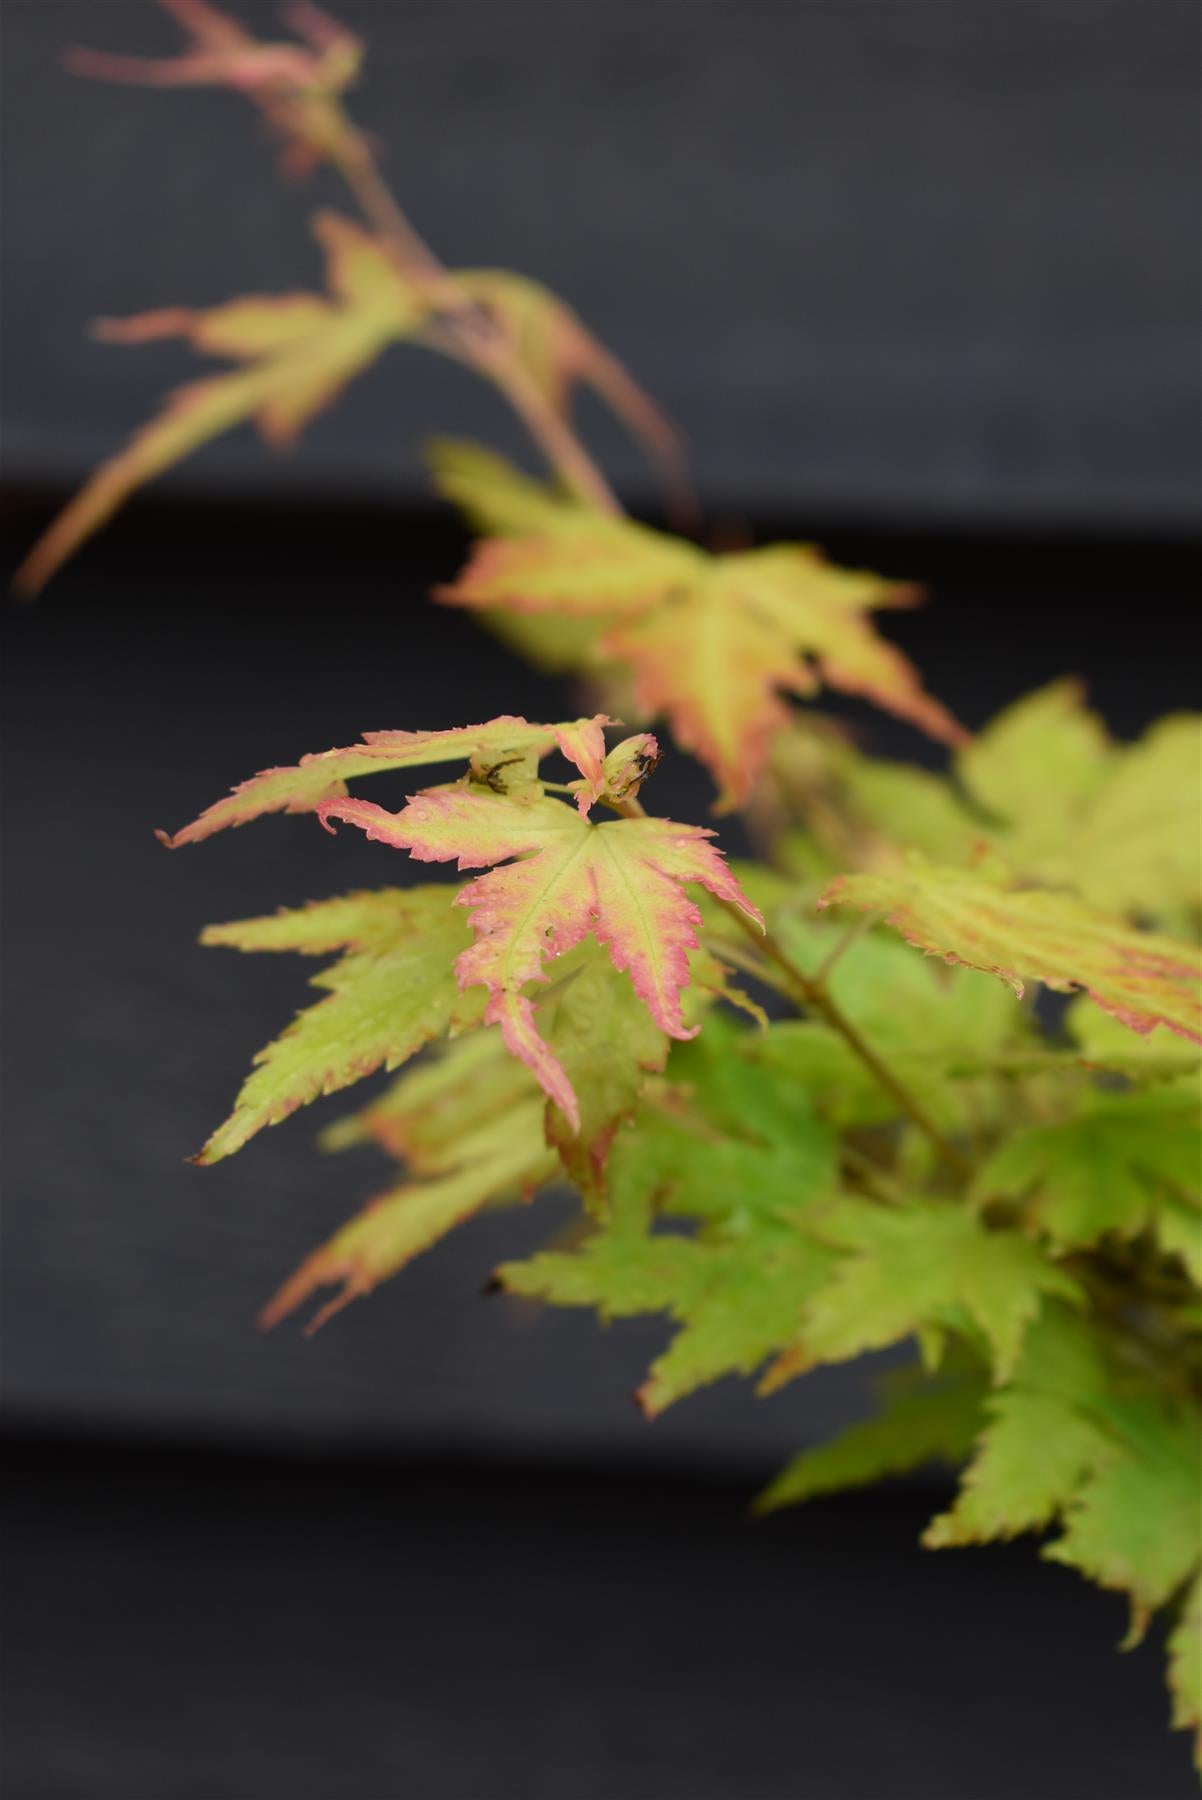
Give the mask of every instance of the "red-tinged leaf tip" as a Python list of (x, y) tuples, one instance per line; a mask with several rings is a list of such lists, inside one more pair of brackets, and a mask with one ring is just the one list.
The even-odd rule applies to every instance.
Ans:
[[(486, 1023), (499, 1024), (507, 1049), (531, 1070), (543, 1091), (562, 1114), (573, 1136), (579, 1135), (581, 1121), (579, 1101), (562, 1064), (538, 1032), (532, 1002), (523, 995), (498, 991), (490, 1000), (484, 1016)], [(459, 957), (461, 971), (470, 951)], [(471, 985), (460, 973), (460, 981), (464, 987)], [(540, 975), (533, 979), (546, 979)]]
[(320, 1306), (303, 1328), (303, 1336), (310, 1337), (354, 1300), (368, 1294), (375, 1284), (361, 1275), (348, 1262), (332, 1263), (327, 1249), (312, 1253), (280, 1287), (260, 1312), (257, 1322), (260, 1331), (270, 1331), (296, 1311), (321, 1287), (341, 1282), (340, 1291)]
[(101, 317), (92, 321), (88, 327), (89, 335), (98, 342), (120, 345), (139, 345), (167, 338), (190, 336), (200, 315), (194, 309), (180, 306), (160, 309), (124, 318)]
[(1153, 934), (1130, 931), (1124, 923), (1058, 892), (1010, 887), (974, 872), (916, 863), (901, 871), (840, 876), (827, 890), (818, 904), (845, 904), (882, 915), (905, 939), (928, 954), (996, 976), (1022, 993), (1025, 981), (1037, 980), (1057, 992), (1081, 991), (1130, 1030), (1144, 1036), (1160, 1026), (1191, 1041), (1202, 1042), (1202, 965), (1194, 946)]
[(791, 720), (786, 698), (815, 691), (820, 684), (867, 698), (949, 745), (964, 745), (969, 736), (946, 708), (924, 691), (916, 671), (899, 650), (878, 636), (868, 616), (873, 609), (915, 604), (917, 591), (871, 574), (837, 569), (808, 546), (783, 545), (713, 556), (684, 541), (565, 502), (550, 518), (515, 484), (508, 504), (503, 477), (457, 475), (452, 466), (448, 486), (501, 535), (478, 541), (460, 578), (436, 597), (457, 605), (597, 620), (596, 652), (627, 669), (643, 709), (666, 716), (679, 743), (706, 763), (718, 783), (720, 811), (745, 803), (776, 736)]
[(579, 1127), (579, 1103), (562, 1065), (537, 1032), (532, 1005), (522, 992), (528, 983), (547, 980), (544, 966), (591, 934), (606, 948), (615, 967), (624, 972), (660, 1030), (680, 1040), (695, 1035), (682, 1018), (680, 996), (690, 980), (688, 953), (697, 947), (700, 914), (684, 889), (695, 882), (762, 925), (762, 918), (702, 829), (644, 816), (595, 825), (547, 796), (508, 798), (478, 789), (454, 788), (415, 795), (398, 815), (350, 798), (326, 803), (322, 815), (355, 824), (371, 837), (426, 861), (456, 861), (461, 869), (487, 869), (456, 896), (470, 912), (474, 942), (456, 961), (461, 986), (483, 985), (490, 993), (485, 1019), (501, 1026), (507, 1048), (526, 1064), (575, 1132)]
[(577, 805), (581, 816), (585, 817), (604, 791), (606, 786), (604, 733), (600, 721), (593, 719), (559, 727), (556, 732), (556, 742), (563, 755), (578, 768), (585, 779), (577, 794)]
[(583, 719), (559, 725), (533, 724), (523, 718), (505, 715), (478, 725), (439, 731), (369, 731), (358, 745), (303, 756), (297, 765), (266, 769), (239, 785), (171, 838), (172, 847), (198, 842), (220, 831), (274, 813), (296, 814), (319, 811), (324, 802), (346, 797), (346, 782), (373, 774), (459, 761), (485, 768), (502, 766), (517, 757), (542, 755), (553, 749), (559, 732), (578, 733), (583, 743), (613, 722), (601, 713), (590, 720)]

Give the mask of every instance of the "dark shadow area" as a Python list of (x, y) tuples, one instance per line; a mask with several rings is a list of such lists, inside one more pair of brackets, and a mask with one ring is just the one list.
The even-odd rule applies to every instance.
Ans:
[(750, 1525), (738, 1484), (500, 1462), (265, 1459), (28, 1440), (13, 1444), (3, 1502), (7, 1666), (6, 1794), (24, 1800), (506, 1800), (1015, 1800), (1186, 1800), (1193, 1788), (1180, 1742), (1168, 1739), (1158, 1643), (1119, 1658), (1123, 1606), (1020, 1548), (925, 1554), (914, 1539), (945, 1490), (895, 1486)]

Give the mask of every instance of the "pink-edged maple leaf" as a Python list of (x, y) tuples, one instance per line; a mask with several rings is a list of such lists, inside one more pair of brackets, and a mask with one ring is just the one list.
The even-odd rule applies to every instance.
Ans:
[(1066, 894), (1006, 885), (979, 871), (937, 867), (916, 860), (904, 869), (841, 876), (823, 893), (819, 906), (845, 905), (880, 914), (911, 943), (928, 953), (999, 977), (1022, 995), (1026, 981), (1038, 981), (1058, 992), (1082, 990), (1099, 1006), (1137, 1034), (1146, 1035), (1159, 1027), (1202, 1044), (1202, 959), (1196, 946), (1161, 935), (1138, 931)]
[(763, 923), (704, 829), (646, 816), (596, 824), (541, 792), (505, 798), (480, 789), (460, 788), (416, 794), (398, 814), (358, 799), (329, 800), (317, 808), (324, 824), (338, 819), (356, 825), (372, 839), (406, 850), (419, 861), (455, 861), (460, 869), (487, 868), (456, 897), (470, 912), (475, 941), (456, 961), (461, 986), (484, 985), (489, 994), (485, 1020), (500, 1024), (508, 1048), (531, 1068), (543, 1089), (576, 1130), (581, 1116), (578, 1101), (563, 1066), (538, 1031), (532, 1001), (522, 992), (527, 983), (547, 980), (543, 965), (592, 934), (606, 947), (615, 966), (626, 973), (658, 1027), (676, 1039), (693, 1036), (681, 1013), (681, 993), (689, 981), (687, 952), (696, 947), (700, 913), (684, 889), (694, 883)]
[(869, 700), (948, 744), (963, 743), (968, 736), (948, 711), (923, 689), (916, 671), (903, 654), (878, 635), (868, 615), (875, 609), (914, 604), (914, 588), (865, 572), (837, 569), (809, 545), (778, 545), (716, 556), (689, 542), (545, 493), (540, 506), (520, 476), (506, 485), (494, 462), (486, 484), (464, 478), (453, 465), (442, 486), (496, 533), (478, 543), (456, 583), (436, 589), (436, 597), (453, 605), (595, 622), (584, 648), (594, 663), (619, 665), (631, 675), (637, 704), (649, 715), (665, 715), (679, 744), (703, 760), (718, 783), (720, 811), (745, 802), (777, 736), (791, 721), (785, 696), (813, 694), (822, 684)]
[(532, 777), (535, 760), (558, 746), (582, 772), (582, 810), (599, 798), (607, 781), (603, 727), (614, 722), (602, 715), (551, 725), (534, 724), (519, 716), (503, 715), (482, 724), (440, 731), (380, 731), (366, 733), (359, 745), (306, 755), (299, 764), (262, 770), (173, 835), (158, 834), (170, 849), (198, 842), (223, 829), (239, 826), (270, 813), (305, 813), (346, 794), (348, 780), (398, 769), (459, 761), (468, 761), (474, 780), (501, 793)]
[(676, 428), (613, 353), (593, 337), (574, 310), (541, 283), (503, 269), (455, 269), (453, 277), (456, 288), (489, 318), (550, 409), (562, 418), (569, 418), (574, 389), (589, 387), (610, 409), (660, 472), (673, 503), (674, 517), (690, 519), (695, 509), (686, 477), (684, 451)]
[(284, 167), (288, 174), (301, 175), (346, 144), (347, 138), (336, 102), (357, 77), (363, 58), (363, 42), (309, 0), (296, 0), (281, 9), (285, 22), (296, 34), (296, 41), (261, 41), (238, 20), (204, 0), (158, 0), (192, 41), (177, 57), (154, 58), (73, 48), (65, 58), (70, 71), (85, 77), (159, 88), (225, 86), (252, 99), (285, 142)]
[(39, 539), (14, 577), (14, 584), (25, 596), (36, 594), (66, 560), (141, 488), (217, 437), (251, 420), (271, 446), (286, 446), (392, 343), (421, 337), (429, 312), (428, 298), (406, 278), (386, 249), (362, 227), (333, 213), (321, 213), (312, 225), (324, 255), (329, 294), (305, 293), (244, 297), (203, 311), (175, 306), (125, 320), (100, 322), (96, 335), (112, 343), (137, 344), (168, 337), (183, 337), (199, 352), (231, 360), (237, 367), (190, 382), (170, 394), (160, 414), (138, 430), (124, 448), (101, 464)]

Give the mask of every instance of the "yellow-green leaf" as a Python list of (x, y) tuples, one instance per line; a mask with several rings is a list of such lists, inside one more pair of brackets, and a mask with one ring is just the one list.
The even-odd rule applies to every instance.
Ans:
[(137, 433), (126, 449), (102, 464), (31, 551), (14, 578), (20, 592), (35, 594), (84, 541), (110, 519), (134, 491), (236, 425), (255, 418), (269, 443), (287, 443), (391, 342), (419, 335), (428, 310), (423, 294), (407, 282), (387, 250), (359, 226), (332, 214), (321, 214), (314, 227), (325, 253), (331, 296), (296, 295), (238, 300), (203, 313), (177, 308), (101, 327), (101, 335), (115, 342), (137, 343), (164, 336), (185, 336), (202, 352), (233, 358), (243, 365), (237, 370), (189, 384), (172, 395), (160, 416)]
[(1026, 1331), (1046, 1298), (1079, 1299), (1078, 1285), (1027, 1239), (1012, 1231), (988, 1230), (974, 1215), (959, 1206), (916, 1201), (901, 1211), (850, 1199), (830, 1209), (814, 1227), (826, 1242), (844, 1252), (829, 1282), (808, 1303), (796, 1337), (766, 1376), (766, 1392), (820, 1363), (840, 1361), (906, 1339), (926, 1324), (973, 1326), (988, 1343), (999, 1382), (1013, 1369)]
[(1169, 1683), (1172, 1696), (1172, 1724), (1179, 1729), (1193, 1729), (1195, 1758), (1202, 1769), (1202, 1576), (1198, 1576), (1188, 1591), (1179, 1618), (1169, 1639)]
[[(820, 683), (870, 699), (945, 741), (960, 742), (965, 735), (947, 711), (925, 693), (908, 661), (876, 634), (866, 616), (872, 608), (910, 603), (913, 590), (874, 575), (837, 569), (807, 545), (784, 545), (714, 556), (691, 543), (564, 500), (557, 519), (522, 527), (523, 506), (511, 519), (494, 509), (491, 522), (504, 533), (479, 543), (465, 571), (438, 596), (456, 605), (597, 621), (596, 657), (616, 663), (631, 675), (638, 704), (649, 714), (665, 714), (679, 743), (699, 756), (719, 783), (721, 804), (728, 808), (747, 799), (773, 739), (790, 721), (782, 696), (813, 693)], [(468, 509), (481, 516), (478, 487), (467, 486)]]
[(1192, 1196), (1195, 1206), (1202, 1206), (1202, 1099), (1191, 1083), (1129, 1094), (1088, 1093), (1078, 1114), (1059, 1123), (1024, 1127), (1003, 1142), (981, 1168), (975, 1185), (980, 1196), (1025, 1199), (1029, 1215), (1059, 1245), (1088, 1245), (1108, 1232), (1131, 1236), (1143, 1229), (1158, 1210), (1162, 1198), (1174, 1192)]
[(817, 1497), (870, 1483), (885, 1477), (903, 1474), (934, 1461), (956, 1464), (965, 1458), (980, 1427), (984, 1383), (966, 1373), (955, 1378), (915, 1379), (913, 1371), (905, 1371), (906, 1380), (882, 1382), (882, 1407), (874, 1417), (848, 1425), (833, 1438), (809, 1448), (793, 1458), (756, 1499), (754, 1511), (763, 1514)]
[(1025, 1531), (1043, 1529), (1068, 1505), (1089, 1470), (1109, 1454), (1110, 1444), (1098, 1416), (1107, 1392), (1106, 1372), (1098, 1340), (1084, 1316), (1050, 1305), (1030, 1326), (1012, 1382), (986, 1401), (984, 1429), (953, 1506), (930, 1523), (922, 1540), (928, 1547), (941, 1548), (1010, 1537)]
[(347, 781), (379, 773), (452, 762), (468, 762), (474, 783), (498, 795), (531, 783), (537, 760), (558, 745), (574, 757), (582, 741), (591, 741), (598, 760), (604, 752), (603, 726), (611, 722), (602, 715), (555, 725), (535, 725), (520, 717), (504, 715), (480, 725), (437, 731), (383, 731), (366, 733), (360, 745), (305, 755), (298, 765), (267, 769), (242, 783), (174, 835), (158, 834), (170, 849), (197, 842), (223, 829), (239, 826), (273, 812), (298, 813), (318, 811), (324, 803), (347, 795)]
[(196, 1160), (209, 1164), (235, 1152), (264, 1126), (278, 1123), (309, 1102), (354, 1083), (380, 1067), (395, 1068), (427, 1042), (482, 1012), (480, 997), (460, 994), (453, 965), (471, 939), (464, 917), (445, 886), (349, 897), (268, 918), (209, 928), (201, 941), (248, 950), (296, 950), (319, 955), (342, 944), (350, 947), (341, 960), (312, 978), (312, 984), (326, 991), (326, 998), (299, 1014), (281, 1037), (261, 1051), (228, 1119), (210, 1138)]
[(537, 1094), (498, 1113), (485, 1108), (485, 1120), (458, 1135), (441, 1168), (428, 1154), (426, 1179), (405, 1182), (384, 1192), (301, 1264), (266, 1306), (260, 1322), (269, 1329), (298, 1308), (322, 1286), (337, 1285), (340, 1291), (321, 1307), (307, 1328), (311, 1333), (349, 1302), (366, 1294), (484, 1206), (530, 1194), (553, 1174), (556, 1159), (543, 1140), (543, 1102)]
[(1064, 993), (1078, 988), (1135, 1032), (1148, 1033), (1159, 1026), (1202, 1043), (1202, 960), (1195, 945), (1137, 931), (1065, 895), (1004, 885), (978, 873), (914, 862), (902, 871), (841, 876), (824, 894), (820, 905), (845, 905), (880, 914), (910, 942), (928, 953), (993, 974), (1021, 992), (1032, 979)]

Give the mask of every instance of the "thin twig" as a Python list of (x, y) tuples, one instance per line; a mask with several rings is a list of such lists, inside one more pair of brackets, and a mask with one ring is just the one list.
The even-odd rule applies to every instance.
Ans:
[(904, 1205), (908, 1197), (892, 1176), (845, 1138), (840, 1146), (840, 1156), (861, 1180), (874, 1197), (890, 1205)]
[[(819, 1013), (830, 1027), (838, 1033), (870, 1071), (877, 1082), (930, 1141), (944, 1161), (964, 1179), (975, 1173), (972, 1164), (948, 1139), (918, 1101), (872, 1047), (818, 979), (804, 973), (769, 931), (756, 925), (734, 902), (720, 899), (715, 903), (727, 913), (762, 956), (768, 958), (782, 973), (788, 994), (805, 1008)], [(646, 817), (645, 810), (637, 799), (605, 801), (613, 810), (624, 817)]]
[(879, 916), (871, 913), (861, 913), (845, 931), (820, 964), (812, 979), (817, 984), (823, 984), (848, 950), (877, 923)]
[(880, 1087), (887, 1092), (937, 1150), (942, 1159), (963, 1178), (973, 1174), (972, 1164), (948, 1139), (918, 1100), (892, 1071), (821, 983), (801, 970), (770, 932), (761, 932), (733, 902), (719, 900), (719, 904), (754, 942), (760, 951), (782, 970), (796, 999), (802, 1006), (819, 1014), (847, 1043), (872, 1074)]
[(505, 395), (538, 446), (572, 493), (602, 510), (615, 514), (622, 510), (612, 489), (572, 428), (550, 404), (493, 320), (458, 289), (448, 271), (408, 220), (379, 169), (368, 142), (344, 116), (344, 129), (331, 157), (363, 213), (392, 252), (407, 277), (433, 297), (465, 361), (491, 380)]

